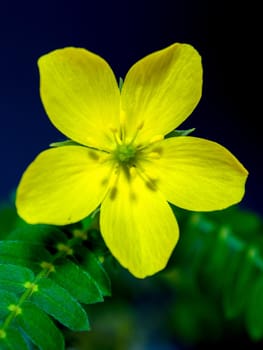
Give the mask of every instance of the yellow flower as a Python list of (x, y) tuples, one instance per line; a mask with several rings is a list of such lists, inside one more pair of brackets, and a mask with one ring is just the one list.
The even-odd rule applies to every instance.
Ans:
[(29, 166), (23, 175), (17, 190), (16, 205), (20, 216), (30, 223), (47, 223), (61, 225), (77, 222), (87, 216), (100, 205), (100, 222), (101, 232), (106, 244), (116, 259), (134, 275), (140, 278), (154, 274), (164, 268), (178, 240), (179, 231), (176, 219), (168, 202), (185, 209), (196, 211), (211, 211), (225, 208), (240, 201), (244, 194), (247, 171), (229, 151), (217, 143), (196, 137), (186, 136), (163, 138), (170, 132), (179, 126), (191, 113), (200, 100), (202, 87), (202, 68), (200, 56), (191, 45), (176, 43), (162, 50), (150, 54), (133, 65), (125, 78), (121, 93), (111, 68), (104, 59), (84, 49), (71, 47), (56, 50), (39, 58), (41, 98), (47, 114), (54, 125), (73, 142), (67, 146), (51, 148), (42, 152)]

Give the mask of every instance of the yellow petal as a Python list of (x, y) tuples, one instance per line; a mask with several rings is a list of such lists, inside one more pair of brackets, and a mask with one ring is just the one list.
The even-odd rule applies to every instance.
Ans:
[(150, 186), (149, 188), (138, 174), (133, 174), (129, 177), (121, 170), (117, 184), (107, 195), (101, 206), (101, 215), (100, 219), (101, 227), (101, 231), (105, 241), (110, 250), (117, 260), (135, 276), (141, 278), (151, 275), (159, 271), (165, 267), (173, 249), (177, 243), (179, 232), (177, 222), (169, 205), (161, 194)]
[(168, 201), (179, 207), (196, 211), (210, 211), (222, 209), (237, 203), (242, 199), (245, 189), (245, 184), (248, 173), (241, 163), (225, 148), (217, 143), (203, 139), (189, 136), (183, 137), (184, 136), (165, 139), (152, 147), (151, 152), (159, 152), (160, 158), (144, 164), (149, 173), (154, 172), (157, 179), (157, 183), (160, 190), (165, 196)]
[(16, 204), (19, 215), (26, 221), (30, 223), (42, 223), (62, 225), (79, 221), (90, 214), (101, 202), (108, 188), (111, 169), (110, 162), (103, 162), (104, 152), (94, 151), (84, 147), (78, 146), (66, 146), (47, 150), (41, 153), (29, 166), (23, 175), (17, 190)]
[(84, 49), (70, 47), (53, 51), (41, 57), (38, 62), (40, 74), (40, 91), (43, 104), (48, 115), (53, 124), (64, 134), (69, 138), (82, 144), (103, 149), (113, 141), (112, 133), (108, 129), (119, 126), (119, 112), (120, 96), (117, 82), (111, 69), (107, 62), (97, 55), (90, 52)]
[(176, 43), (164, 49), (153, 53), (138, 61), (128, 72), (123, 85), (121, 94), (122, 108), (126, 115), (127, 123), (127, 135), (131, 137), (136, 133), (136, 128), (143, 124), (143, 126), (139, 131), (137, 139), (138, 143), (147, 141), (157, 135), (166, 134), (174, 129), (184, 121), (191, 113), (199, 101), (201, 96), (202, 82), (202, 70), (201, 59), (197, 51), (191, 45)]

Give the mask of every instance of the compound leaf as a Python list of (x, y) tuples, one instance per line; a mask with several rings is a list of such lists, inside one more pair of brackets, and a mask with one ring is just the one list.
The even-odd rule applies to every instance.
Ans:
[(72, 330), (76, 331), (89, 330), (89, 323), (87, 315), (85, 311), (75, 298), (72, 297), (67, 290), (63, 288), (53, 281), (47, 278), (40, 279), (37, 284), (39, 289), (31, 296), (31, 301), (44, 311), (52, 316), (61, 323)]
[(96, 283), (89, 273), (85, 271), (77, 265), (69, 260), (65, 260), (60, 264), (55, 266), (55, 272), (50, 275), (50, 278), (56, 282), (62, 287), (66, 289), (70, 294), (80, 302), (89, 304), (103, 301), (102, 295)]
[(17, 316), (17, 321), (19, 325), (27, 335), (34, 344), (39, 347), (40, 350), (49, 350), (53, 349), (60, 350), (65, 350), (64, 339), (61, 333), (50, 318), (46, 313), (30, 302), (26, 301), (23, 305), (22, 309), (22, 313)]
[(2, 289), (16, 293), (20, 293), (24, 291), (25, 289), (24, 285), (27, 281), (31, 282), (34, 278), (34, 274), (30, 269), (16, 265), (8, 264), (0, 264), (0, 285)]
[(0, 338), (0, 349), (3, 350), (28, 350), (30, 349), (28, 344), (23, 336), (20, 331), (14, 328), (9, 328), (9, 329), (5, 331), (5, 336)]

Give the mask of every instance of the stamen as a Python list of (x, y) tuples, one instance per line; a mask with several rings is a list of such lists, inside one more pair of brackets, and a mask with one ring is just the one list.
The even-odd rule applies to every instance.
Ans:
[(130, 145), (134, 143), (135, 140), (138, 135), (139, 131), (140, 132), (144, 125), (144, 121), (142, 121), (137, 127), (134, 135), (130, 141), (129, 143)]
[[(151, 138), (148, 142), (143, 145), (137, 146), (137, 149), (140, 151), (146, 150), (147, 148), (155, 143), (163, 140), (164, 139), (164, 135), (160, 134), (158, 134)], [(159, 148), (160, 147), (156, 148), (152, 151), (155, 153), (155, 152), (160, 154), (161, 156), (161, 151), (159, 152)], [(161, 150), (161, 147), (160, 149)]]
[(147, 154), (147, 157), (153, 159), (160, 159), (161, 156), (159, 152), (151, 152)]
[(156, 190), (157, 186), (156, 187), (156, 183), (158, 180), (158, 176), (151, 171), (150, 173), (148, 170), (146, 174), (145, 170), (141, 167), (142, 166), (136, 167), (137, 172), (141, 178), (150, 189), (155, 190)]
[(112, 155), (110, 152), (109, 154), (101, 156), (98, 160), (98, 164), (103, 164), (112, 160)]
[(118, 145), (122, 144), (122, 141), (119, 135), (118, 129), (117, 128), (110, 125), (109, 130), (110, 128), (110, 130), (113, 134), (114, 140)]

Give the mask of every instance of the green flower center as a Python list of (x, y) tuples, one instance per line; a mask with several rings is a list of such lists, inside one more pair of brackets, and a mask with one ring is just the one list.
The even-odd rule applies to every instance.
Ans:
[(134, 162), (136, 157), (136, 147), (133, 146), (135, 145), (129, 144), (121, 144), (119, 145), (118, 145), (115, 151), (115, 156), (118, 162), (125, 164), (130, 164)]

